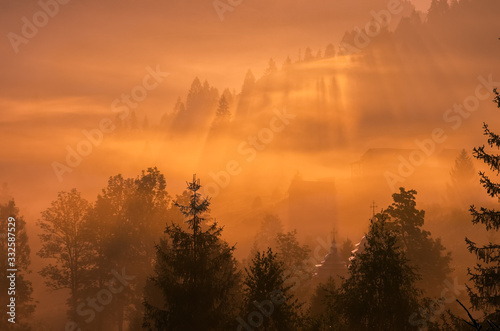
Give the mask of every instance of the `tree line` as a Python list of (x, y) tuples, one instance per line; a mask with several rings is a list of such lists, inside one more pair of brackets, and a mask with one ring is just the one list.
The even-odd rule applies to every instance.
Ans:
[[(307, 289), (314, 271), (313, 266), (303, 267), (312, 250), (297, 241), (295, 231), (284, 233), (276, 217), (265, 216), (249, 260), (244, 265), (234, 258), (235, 246), (222, 239), (223, 228), (210, 215), (210, 198), (200, 195), (201, 181), (194, 176), (183, 193), (173, 198), (167, 193), (165, 176), (156, 168), (149, 168), (135, 178), (125, 178), (121, 175), (110, 177), (106, 186), (93, 202), (86, 201), (76, 189), (60, 193), (47, 209), (42, 212), (38, 225), (42, 231), (42, 247), (37, 254), (48, 262), (40, 272), (50, 289), (67, 291), (67, 330), (144, 330), (380, 330), (395, 329), (402, 330), (497, 329), (500, 315), (500, 245), (494, 242), (479, 244), (467, 237), (464, 244), (479, 262), (469, 269), (470, 282), (467, 288), (471, 309), (484, 313), (480, 319), (469, 314), (466, 320), (449, 311), (443, 312), (436, 308), (443, 300), (442, 283), (449, 277), (451, 256), (440, 242), (424, 229), (425, 211), (417, 209), (416, 191), (402, 188), (392, 196), (393, 203), (372, 217), (362, 250), (347, 258), (347, 276), (333, 278), (314, 288)], [(30, 250), (24, 220), (13, 200), (0, 205), (2, 226), (10, 216), (16, 218), (18, 281), (18, 330), (28, 330), (34, 327), (28, 322), (35, 309), (32, 285), (26, 276), (30, 271)], [(488, 231), (498, 231), (500, 224), (500, 212), (492, 208), (471, 206), (472, 223), (483, 226)], [(473, 156), (484, 162), (495, 174), (500, 170), (500, 157), (481, 147), (474, 148)], [(490, 198), (499, 198), (500, 188), (487, 173), (479, 172), (480, 180)], [(489, 148), (500, 148), (500, 137), (483, 124)], [(3, 287), (7, 287), (6, 260), (0, 262)], [(296, 285), (290, 280), (299, 275), (305, 288)], [(500, 94), (495, 90), (495, 104), (500, 108)], [(2, 318), (0, 328), (7, 329), (6, 320)], [(6, 250), (7, 240), (1, 240), (1, 246)]]

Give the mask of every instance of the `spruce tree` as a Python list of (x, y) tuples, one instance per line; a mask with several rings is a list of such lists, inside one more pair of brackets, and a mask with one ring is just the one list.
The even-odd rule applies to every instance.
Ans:
[[(347, 330), (413, 330), (418, 328), (409, 323), (409, 317), (419, 310), (421, 291), (416, 288), (415, 283), (419, 276), (409, 262), (400, 246), (397, 234), (387, 225), (387, 215), (380, 214), (372, 220), (369, 231), (366, 237), (366, 243), (365, 250), (354, 258), (349, 269), (349, 276), (342, 284), (339, 292), (333, 302), (336, 306), (335, 314), (340, 314)], [(336, 316), (331, 316), (327, 320), (339, 320)]]
[(244, 313), (245, 319), (238, 318), (241, 327), (248, 329), (248, 327), (254, 330), (297, 330), (300, 324), (299, 307), (298, 301), (291, 292), (291, 285), (285, 285), (284, 268), (284, 264), (278, 259), (277, 254), (273, 252), (270, 247), (268, 250), (263, 252), (257, 252), (248, 268), (245, 268), (246, 276), (244, 283), (245, 284)]
[(395, 231), (398, 238), (398, 243), (404, 251), (412, 266), (418, 269), (418, 273), (423, 277), (419, 283), (421, 287), (426, 289), (429, 296), (438, 297), (442, 290), (443, 282), (450, 273), (451, 269), (449, 265), (451, 260), (451, 253), (445, 253), (445, 247), (441, 244), (441, 240), (432, 238), (430, 232), (423, 229), (425, 215), (425, 211), (416, 208), (416, 197), (417, 192), (414, 190), (406, 190), (401, 187), (398, 193), (393, 193), (393, 198), (394, 202), (381, 213), (389, 216), (387, 224), (390, 229)]
[(476, 171), (473, 164), (472, 160), (464, 148), (462, 150), (456, 159), (454, 166), (450, 172), (452, 183), (454, 187), (460, 187), (461, 185), (469, 183), (475, 175)]
[(468, 154), (464, 148), (457, 157), (455, 161), (454, 167), (450, 170), (451, 185), (448, 185), (448, 190), (451, 198), (455, 199), (458, 204), (463, 205), (462, 201), (463, 202), (469, 197), (477, 193), (472, 185), (476, 172), (472, 159)]
[(236, 323), (237, 291), (240, 277), (236, 269), (236, 261), (233, 256), (234, 249), (221, 239), (222, 228), (215, 222), (208, 224), (208, 214), (210, 202), (208, 198), (203, 198), (198, 192), (201, 186), (195, 175), (192, 182), (188, 183), (188, 189), (190, 193), (190, 202), (185, 205), (175, 203), (185, 217), (188, 225), (188, 231), (174, 222), (165, 229), (166, 237), (156, 246), (157, 254), (154, 276), (150, 278), (145, 290), (145, 313), (143, 321), (143, 326), (150, 330), (219, 330), (228, 329)]
[(219, 128), (222, 127), (226, 126), (229, 122), (231, 118), (231, 114), (229, 110), (229, 105), (228, 100), (227, 100), (225, 95), (222, 95), (220, 99), (219, 100), (218, 107), (216, 111), (216, 116), (213, 123), (213, 127)]
[[(500, 244), (490, 242), (490, 243), (481, 246), (466, 237), (467, 246), (470, 252), (476, 255), (478, 262), (474, 269), (468, 271), (475, 289), (468, 288), (469, 295), (472, 305), (475, 309), (482, 309), (486, 311), (492, 311), (496, 314), (497, 318), (500, 316)], [(473, 204), (470, 208), (473, 224), (481, 224), (485, 227), (487, 231), (497, 231), (500, 227), (500, 211), (485, 207), (477, 209)], [(496, 172), (497, 177), (500, 170), (500, 155), (491, 153), (485, 150), (485, 146), (473, 148), (473, 156), (488, 165), (491, 171)], [(486, 190), (488, 195), (493, 198), (500, 198), (500, 184), (493, 182), (485, 172), (479, 172), (480, 182)], [(500, 149), (500, 136), (491, 131), (486, 123), (483, 124), (484, 133), (488, 138), (488, 144), (490, 148)], [(495, 96), (494, 101), (500, 109), (500, 96), (497, 90), (494, 89)]]

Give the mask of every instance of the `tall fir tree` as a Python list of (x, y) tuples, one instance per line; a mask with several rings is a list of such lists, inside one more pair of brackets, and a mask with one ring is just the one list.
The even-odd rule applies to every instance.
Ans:
[(189, 203), (185, 205), (176, 203), (185, 218), (188, 225), (187, 231), (180, 226), (173, 223), (166, 228), (166, 238), (161, 240), (156, 247), (157, 253), (154, 276), (150, 278), (145, 289), (145, 312), (142, 325), (149, 330), (223, 330), (235, 325), (235, 319), (236, 309), (239, 305), (237, 291), (239, 287), (240, 279), (233, 253), (234, 249), (221, 239), (222, 229), (215, 221), (208, 225), (209, 217), (208, 213), (210, 202), (208, 198), (203, 198), (199, 192), (201, 186), (195, 175), (187, 187), (190, 193)]
[(462, 150), (455, 160), (454, 165), (450, 172), (451, 183), (447, 185), (448, 194), (451, 201), (460, 206), (463, 206), (465, 201), (478, 193), (476, 190), (477, 188), (473, 183), (476, 172), (472, 159), (464, 148)]
[(470, 183), (475, 175), (476, 171), (473, 163), (471, 158), (468, 154), (464, 148), (456, 158), (454, 166), (450, 172), (453, 187), (459, 187), (464, 184)]
[(246, 318), (238, 318), (240, 328), (271, 331), (278, 330), (286, 331), (299, 329), (301, 322), (301, 317), (299, 312), (300, 306), (291, 291), (292, 285), (286, 285), (284, 276), (285, 268), (283, 262), (278, 259), (277, 254), (273, 252), (270, 247), (268, 250), (263, 252), (257, 252), (253, 258), (249, 267), (245, 269), (246, 276), (244, 281), (245, 291), (243, 314)]
[[(409, 262), (400, 246), (399, 240), (395, 231), (390, 229), (387, 215), (379, 214), (372, 219), (369, 232), (366, 236), (365, 250), (353, 259), (349, 269), (349, 276), (342, 284), (339, 292), (330, 299), (336, 308), (335, 314), (341, 314), (343, 327), (347, 330), (415, 330), (418, 328), (409, 323), (410, 316), (419, 310), (420, 305), (421, 291), (417, 289), (416, 282), (419, 276)], [(338, 320), (338, 318), (331, 317), (326, 320)]]
[(330, 43), (326, 47), (324, 55), (325, 55), (325, 58), (330, 58), (335, 57), (336, 53), (336, 50), (334, 45)]
[[(500, 244), (491, 242), (485, 245), (479, 245), (466, 237), (467, 246), (470, 252), (476, 255), (478, 262), (474, 268), (468, 271), (475, 289), (467, 288), (472, 305), (476, 309), (481, 309), (493, 313), (496, 319), (500, 318)], [(470, 208), (473, 224), (481, 224), (485, 227), (487, 231), (497, 232), (500, 227), (500, 211), (485, 207), (477, 209), (473, 204)], [(491, 153), (485, 150), (485, 146), (473, 148), (473, 156), (488, 165), (491, 171), (496, 172), (497, 176), (500, 171), (500, 155)], [(479, 172), (480, 182), (486, 190), (488, 195), (493, 198), (500, 199), (500, 184), (493, 182), (487, 174), (483, 171)], [(490, 148), (500, 149), (500, 136), (491, 131), (486, 123), (483, 124), (484, 133), (488, 138), (488, 144)], [(500, 109), (500, 96), (496, 88), (494, 89), (495, 96), (494, 101)]]
[(393, 200), (395, 201), (378, 216), (389, 215), (387, 226), (397, 234), (399, 244), (404, 251), (412, 266), (417, 268), (422, 278), (419, 282), (419, 286), (427, 291), (428, 296), (439, 297), (443, 286), (443, 282), (451, 272), (450, 264), (451, 258), (451, 254), (445, 252), (445, 248), (438, 237), (437, 239), (432, 238), (431, 233), (423, 229), (425, 215), (425, 211), (416, 208), (416, 197), (417, 192), (414, 190), (406, 190), (401, 187), (398, 193), (393, 193)]
[(212, 127), (215, 128), (219, 129), (224, 128), (229, 124), (231, 118), (231, 114), (229, 108), (229, 103), (225, 95), (222, 95), (219, 101), (215, 116), (215, 118)]

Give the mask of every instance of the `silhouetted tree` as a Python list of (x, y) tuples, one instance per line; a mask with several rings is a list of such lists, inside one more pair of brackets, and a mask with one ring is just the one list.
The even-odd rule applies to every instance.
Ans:
[(198, 192), (201, 187), (199, 180), (194, 176), (192, 182), (188, 183), (188, 189), (191, 195), (189, 203), (185, 205), (176, 203), (185, 217), (189, 227), (188, 231), (173, 223), (166, 228), (165, 232), (167, 236), (156, 246), (156, 259), (154, 276), (150, 278), (145, 290), (145, 302), (144, 327), (150, 330), (219, 330), (226, 329), (235, 324), (235, 316), (237, 304), (237, 289), (239, 285), (239, 274), (236, 269), (236, 261), (233, 256), (234, 249), (221, 239), (222, 228), (215, 222), (208, 224), (209, 199), (201, 196)]
[(416, 268), (422, 277), (422, 281), (418, 284), (427, 289), (430, 296), (439, 296), (442, 290), (443, 282), (451, 271), (449, 264), (451, 260), (451, 253), (445, 253), (445, 249), (440, 239), (433, 239), (430, 232), (422, 229), (424, 223), (425, 211), (416, 209), (415, 195), (418, 193), (414, 190), (407, 191), (403, 188), (400, 188), (398, 193), (392, 195), (394, 202), (381, 213), (389, 216), (387, 226), (397, 234), (399, 244), (404, 251), (412, 266)]
[(336, 55), (335, 46), (332, 44), (328, 44), (326, 47), (324, 55), (325, 58), (330, 58), (335, 56)]
[(168, 219), (179, 221), (180, 216), (173, 214), (171, 199), (166, 189), (166, 181), (164, 175), (156, 168), (149, 168), (136, 178), (125, 178), (120, 174), (109, 178), (107, 187), (98, 196), (90, 217), (93, 231), (93, 240), (94, 254), (98, 261), (98, 271), (95, 277), (99, 289), (105, 287), (112, 278), (112, 270), (121, 270), (125, 268), (127, 274), (135, 277), (124, 290), (114, 296), (113, 300), (106, 308), (109, 313), (99, 315), (97, 320), (113, 320), (121, 331), (127, 318), (130, 321), (142, 320), (143, 311), (142, 296), (147, 277), (152, 273), (156, 255), (154, 246), (162, 235), (163, 228)]
[(231, 116), (231, 114), (229, 110), (229, 104), (225, 96), (226, 95), (222, 95), (219, 101), (218, 107), (216, 111), (216, 116), (214, 120), (213, 127), (216, 128), (225, 126), (229, 123)]
[(284, 62), (282, 66), (283, 71), (284, 70), (288, 70), (291, 67), (292, 63), (292, 62), (289, 56), (288, 55)]
[(339, 289), (336, 285), (334, 280), (331, 276), (326, 283), (319, 284), (311, 298), (311, 302), (309, 324), (309, 330), (339, 330), (343, 327), (342, 320), (343, 317), (337, 307), (338, 301)]
[[(349, 268), (349, 276), (342, 284), (338, 293), (334, 296), (332, 304), (337, 308), (333, 314), (341, 314), (347, 330), (414, 330), (418, 328), (409, 324), (409, 317), (419, 309), (421, 291), (418, 290), (415, 284), (418, 278), (416, 271), (410, 264), (403, 251), (400, 247), (398, 236), (387, 223), (387, 215), (380, 214), (372, 219), (369, 231), (366, 237), (366, 243), (365, 250), (354, 258)], [(334, 321), (338, 317), (332, 316), (328, 318)]]
[(251, 70), (248, 70), (244, 79), (243, 85), (241, 90), (242, 94), (246, 94), (252, 91), (255, 86), (255, 78)]
[(340, 249), (340, 254), (343, 260), (347, 265), (349, 262), (349, 258), (351, 257), (352, 253), (352, 252), (355, 248), (355, 246), (353, 242), (349, 239), (347, 238), (343, 243)]
[(277, 235), (283, 233), (283, 227), (282, 223), (280, 219), (277, 215), (273, 214), (265, 214), (261, 222), (259, 230), (255, 237), (253, 250), (251, 254), (253, 256), (259, 251), (261, 251), (268, 247), (275, 248), (275, 246)]
[(427, 14), (428, 20), (431, 23), (438, 23), (443, 17), (447, 12), (449, 8), (448, 1), (446, 0), (432, 0)]
[(465, 149), (462, 150), (457, 158), (456, 158), (454, 166), (450, 173), (452, 181), (453, 186), (458, 187), (464, 184), (471, 182), (476, 173), (476, 171), (471, 159)]
[(273, 74), (277, 72), (277, 67), (275, 61), (271, 58), (268, 63), (268, 67), (265, 72), (265, 75), (268, 75)]
[[(109, 285), (109, 280), (113, 278), (112, 270), (121, 270), (125, 267), (129, 274), (132, 270), (135, 274), (134, 266), (130, 263), (134, 256), (137, 234), (130, 224), (130, 203), (135, 191), (134, 179), (125, 179), (121, 174), (109, 178), (107, 186), (99, 195), (90, 213), (89, 219), (93, 234), (92, 239), (93, 252), (96, 259), (96, 271), (94, 276), (96, 291)], [(92, 325), (93, 329), (100, 330), (105, 326), (106, 321), (113, 321), (118, 326), (118, 330), (122, 330), (127, 306), (131, 303), (134, 294), (128, 288), (115, 296), (107, 308), (107, 313), (98, 315)]]
[(308, 47), (307, 47), (304, 54), (304, 62), (308, 62), (314, 60), (314, 58), (312, 54), (312, 50)]
[[(184, 112), (185, 110), (185, 106), (180, 97), (179, 96), (174, 106), (174, 113)], [(198, 81), (199, 83), (199, 80)]]
[(297, 298), (301, 298), (306, 297), (309, 283), (308, 282), (312, 277), (315, 266), (310, 264), (311, 250), (308, 245), (301, 245), (296, 238), (297, 232), (295, 230), (285, 233), (278, 233), (275, 239), (276, 241), (276, 250), (278, 258), (283, 264), (285, 270), (284, 274), (285, 280), (285, 284), (292, 286), (291, 290)]
[(454, 166), (450, 172), (451, 184), (447, 185), (447, 189), (451, 198), (456, 202), (462, 205), (463, 200), (467, 197), (475, 193), (471, 184), (476, 172), (474, 165), (472, 161), (467, 152), (463, 149), (460, 153), (455, 160)]
[[(35, 309), (35, 303), (32, 296), (33, 289), (31, 281), (27, 280), (26, 277), (30, 272), (30, 249), (26, 227), (26, 222), (20, 214), (13, 199), (4, 203), (0, 203), (0, 226), (2, 233), (0, 233), (0, 251), (5, 253), (0, 260), (0, 286), (2, 290), (0, 303), (4, 312), (0, 321), (0, 330), (10, 330), (14, 325), (7, 320), (12, 317), (5, 313), (5, 309), (9, 313), (9, 308), (5, 308), (10, 304), (10, 297), (15, 295), (16, 310), (15, 312), (15, 330), (30, 330), (30, 319)], [(15, 293), (9, 293), (10, 281), (7, 277), (10, 273), (6, 269), (17, 269), (16, 275), (16, 280)], [(14, 218), (14, 226), (8, 227), (9, 218)], [(15, 265), (10, 265), (11, 261)]]
[(95, 258), (92, 253), (93, 252), (91, 232), (88, 221), (88, 212), (90, 205), (75, 188), (68, 192), (60, 192), (56, 200), (51, 203), (51, 207), (42, 212), (42, 217), (38, 224), (42, 231), (40, 238), (43, 246), (37, 254), (43, 258), (52, 259), (53, 262), (43, 268), (40, 273), (46, 280), (46, 285), (53, 290), (63, 289), (70, 289), (70, 296), (68, 300), (70, 317), (77, 321), (76, 311), (78, 301), (86, 288), (92, 286), (92, 271), (95, 266)]
[[(478, 262), (473, 271), (469, 269), (468, 272), (474, 285), (474, 289), (468, 288), (468, 291), (472, 305), (476, 309), (482, 309), (486, 311), (493, 311), (494, 317), (497, 321), (500, 317), (500, 244), (491, 242), (482, 246), (478, 245), (470, 239), (466, 238), (467, 247), (470, 252), (476, 255)], [(487, 231), (498, 231), (500, 227), (500, 211), (494, 209), (483, 207), (477, 209), (473, 204), (470, 208), (473, 224), (481, 224), (485, 227)], [(482, 161), (494, 172), (498, 173), (500, 170), (500, 155), (487, 152), (484, 145), (473, 149), (473, 156)], [(481, 171), (479, 172), (480, 182), (486, 190), (488, 195), (493, 198), (500, 198), (500, 184), (494, 183), (486, 173)], [(488, 138), (488, 144), (490, 148), (500, 149), (500, 136), (491, 131), (486, 123), (483, 124), (484, 133)], [(495, 96), (494, 101), (500, 109), (500, 96), (496, 89), (494, 90)]]
[(291, 285), (286, 285), (283, 275), (285, 270), (282, 262), (278, 259), (277, 254), (273, 252), (271, 248), (268, 248), (267, 252), (257, 252), (248, 268), (245, 268), (246, 277), (244, 282), (245, 286), (245, 293), (243, 314), (246, 318), (239, 323), (247, 323), (251, 326), (253, 330), (297, 330), (301, 322), (301, 318), (299, 314), (299, 305), (297, 300), (291, 292)]

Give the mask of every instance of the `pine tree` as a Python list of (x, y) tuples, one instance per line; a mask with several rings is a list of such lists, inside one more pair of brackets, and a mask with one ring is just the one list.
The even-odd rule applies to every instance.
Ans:
[(216, 222), (208, 224), (209, 198), (203, 198), (198, 192), (201, 186), (195, 175), (192, 182), (188, 183), (188, 189), (191, 194), (189, 204), (185, 205), (175, 203), (187, 220), (188, 231), (173, 223), (167, 227), (165, 232), (167, 236), (156, 246), (157, 254), (154, 276), (150, 278), (145, 290), (145, 312), (143, 320), (143, 326), (150, 330), (219, 330), (226, 329), (235, 324), (235, 317), (237, 302), (237, 290), (239, 283), (239, 274), (236, 269), (236, 261), (233, 256), (234, 247), (230, 246), (220, 238), (223, 230)]
[(326, 58), (330, 58), (335, 56), (336, 55), (335, 46), (331, 43), (326, 46), (324, 57)]
[(231, 116), (231, 114), (229, 110), (229, 104), (225, 96), (226, 95), (222, 95), (219, 101), (218, 107), (216, 111), (216, 116), (214, 120), (213, 126), (216, 127), (221, 127), (225, 126), (229, 123)]
[(265, 75), (268, 75), (273, 74), (277, 72), (277, 67), (275, 61), (271, 58), (268, 63), (268, 67), (265, 72)]
[(203, 93), (203, 87), (198, 77), (196, 77), (192, 83), (186, 99), (186, 103), (185, 106), (186, 110), (192, 111), (193, 109), (197, 109), (199, 105), (200, 99)]
[(340, 254), (343, 260), (347, 264), (349, 263), (349, 259), (352, 255), (352, 252), (355, 248), (355, 246), (353, 242), (348, 238), (347, 238), (343, 243), (340, 249)]
[(424, 223), (425, 211), (416, 209), (415, 195), (418, 193), (414, 190), (406, 190), (401, 187), (399, 193), (394, 193), (393, 198), (394, 202), (381, 213), (390, 216), (387, 226), (397, 234), (399, 243), (404, 251), (412, 266), (417, 268), (422, 278), (419, 284), (428, 291), (427, 295), (434, 296), (439, 296), (442, 290), (443, 282), (451, 271), (450, 266), (451, 257), (450, 253), (445, 253), (445, 249), (440, 239), (433, 239), (430, 232), (422, 229)]
[(427, 14), (429, 24), (430, 23), (434, 23), (439, 24), (444, 15), (446, 14), (449, 9), (448, 1), (446, 0), (432, 0)]
[(340, 300), (340, 289), (335, 282), (334, 278), (330, 277), (324, 284), (322, 283), (317, 286), (311, 298), (311, 306), (309, 312), (309, 330), (319, 331), (328, 330), (344, 330), (345, 328), (344, 316), (342, 314), (342, 308), (338, 307)]
[(452, 185), (456, 188), (463, 186), (463, 185), (471, 182), (476, 173), (472, 160), (467, 153), (465, 149), (462, 150), (456, 159), (454, 166), (450, 172), (451, 180), (452, 178)]
[(177, 114), (185, 111), (185, 106), (180, 97), (179, 96), (174, 106), (174, 114)]
[[(489, 311), (493, 310), (498, 319), (500, 316), (500, 244), (490, 242), (486, 245), (480, 246), (471, 240), (466, 238), (467, 247), (470, 252), (476, 255), (478, 262), (473, 271), (469, 269), (468, 272), (474, 285), (474, 289), (468, 288), (470, 299), (474, 308)], [(473, 224), (481, 224), (485, 227), (487, 231), (498, 231), (500, 227), (500, 211), (484, 207), (477, 209), (473, 204), (470, 208)], [(487, 164), (492, 172), (500, 173), (500, 155), (487, 152), (484, 145), (473, 149), (473, 156)], [(500, 198), (500, 184), (493, 182), (485, 172), (479, 172), (480, 182), (486, 190), (488, 195), (493, 198)], [(490, 131), (488, 125), (483, 123), (484, 133), (488, 138), (488, 144), (490, 148), (500, 149), (500, 136)], [(494, 101), (500, 109), (500, 96), (496, 89), (494, 89), (495, 96)]]
[(292, 66), (292, 62), (289, 56), (288, 55), (284, 62), (282, 66), (283, 71), (284, 70), (288, 70)]
[(455, 160), (454, 166), (450, 172), (451, 183), (447, 185), (448, 194), (452, 202), (461, 206), (465, 200), (472, 196), (477, 194), (477, 187), (472, 185), (476, 172), (474, 165), (471, 158), (463, 148), (462, 150)]
[(395, 232), (391, 230), (387, 223), (387, 215), (379, 214), (371, 221), (370, 229), (366, 237), (366, 243), (365, 250), (353, 259), (349, 269), (349, 276), (342, 284), (338, 294), (333, 298), (336, 309), (335, 314), (342, 314), (342, 320), (348, 330), (417, 330), (409, 322), (409, 318), (413, 313), (418, 312), (421, 292), (417, 289), (415, 283), (418, 278), (415, 268), (411, 266), (403, 251), (400, 247), (398, 237)]
[(258, 251), (262, 251), (268, 247), (275, 248), (275, 244), (277, 235), (283, 233), (283, 226), (282, 222), (278, 216), (274, 214), (265, 214), (261, 222), (259, 230), (255, 236), (254, 245), (255, 249), (252, 253), (252, 256), (256, 254)]
[(271, 248), (268, 248), (267, 252), (257, 252), (253, 258), (250, 266), (245, 268), (246, 276), (245, 281), (244, 315), (246, 319), (239, 318), (240, 325), (249, 325), (254, 330), (297, 330), (300, 323), (299, 309), (300, 307), (297, 300), (291, 292), (291, 285), (286, 285), (283, 273), (285, 271), (283, 263), (278, 259), (277, 254), (273, 252)]
[(252, 72), (251, 70), (248, 70), (244, 79), (244, 80), (241, 91), (242, 94), (246, 95), (250, 93), (251, 93), (255, 86), (255, 77)]

